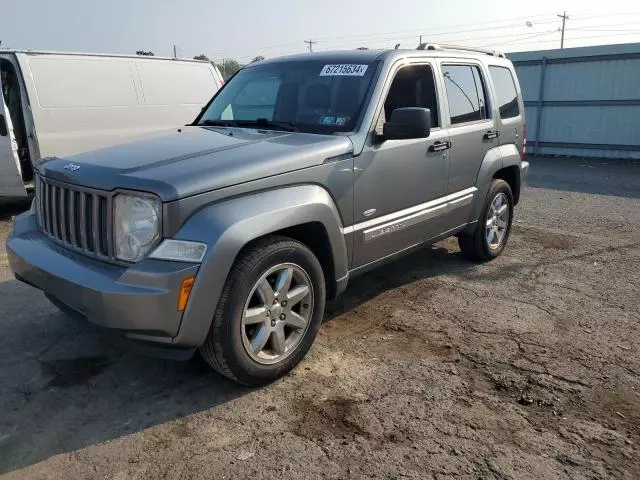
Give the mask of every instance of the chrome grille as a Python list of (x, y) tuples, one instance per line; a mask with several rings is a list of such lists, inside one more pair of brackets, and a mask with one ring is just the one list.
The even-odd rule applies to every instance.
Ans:
[(73, 250), (101, 259), (112, 260), (114, 255), (112, 236), (112, 228), (110, 217), (112, 198), (109, 194), (77, 186), (61, 183), (39, 176), (36, 180), (36, 198), (39, 223), (42, 231), (55, 241)]

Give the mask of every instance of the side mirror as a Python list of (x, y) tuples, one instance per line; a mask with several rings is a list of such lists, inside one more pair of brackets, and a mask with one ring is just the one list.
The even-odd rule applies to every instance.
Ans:
[(431, 114), (430, 109), (414, 107), (409, 107), (405, 108), (398, 108), (392, 111), (390, 121), (386, 122), (383, 127), (383, 136), (385, 140), (426, 138), (430, 136), (431, 122)]
[(7, 136), (8, 134), (8, 129), (6, 121), (4, 115), (0, 114), (0, 136)]

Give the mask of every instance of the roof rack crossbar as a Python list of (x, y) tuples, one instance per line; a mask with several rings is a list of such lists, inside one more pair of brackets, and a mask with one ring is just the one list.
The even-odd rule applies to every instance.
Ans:
[(422, 43), (416, 48), (419, 50), (453, 50), (474, 52), (481, 53), (498, 57), (505, 58), (505, 55), (501, 52), (473, 47), (462, 46), (456, 45), (438, 44), (426, 43)]

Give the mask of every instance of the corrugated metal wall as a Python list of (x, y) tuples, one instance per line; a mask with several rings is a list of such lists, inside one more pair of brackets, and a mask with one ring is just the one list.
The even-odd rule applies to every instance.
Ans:
[(507, 55), (515, 65), (524, 96), (528, 134), (528, 152), (536, 154), (549, 154), (617, 158), (640, 158), (640, 43), (514, 53)]

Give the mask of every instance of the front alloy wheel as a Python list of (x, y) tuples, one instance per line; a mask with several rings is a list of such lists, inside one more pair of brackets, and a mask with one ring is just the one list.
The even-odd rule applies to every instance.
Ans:
[(309, 321), (313, 308), (313, 289), (309, 276), (300, 266), (285, 262), (270, 268), (254, 285), (245, 304), (242, 319), (242, 334), (243, 346), (251, 358), (261, 364), (272, 364), (280, 362), (293, 352), (300, 343), (309, 326)]
[(326, 294), (324, 273), (318, 260), (308, 247), (296, 240), (279, 236), (268, 236), (245, 248), (234, 264), (222, 290), (207, 339), (200, 349), (202, 355), (209, 365), (220, 373), (240, 383), (247, 385), (262, 385), (282, 377), (302, 360), (314, 341), (322, 321)]

